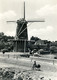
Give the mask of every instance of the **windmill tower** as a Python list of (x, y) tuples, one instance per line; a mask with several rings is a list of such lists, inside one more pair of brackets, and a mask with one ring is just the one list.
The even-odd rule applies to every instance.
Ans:
[(6, 21), (9, 22), (16, 22), (17, 23), (16, 36), (14, 40), (13, 39), (14, 45), (14, 51), (17, 52), (23, 52), (26, 51), (24, 52), (28, 51), (27, 45), (28, 39), (27, 26), (28, 23), (35, 22), (44, 22), (44, 20), (26, 20), (25, 17), (25, 1), (24, 4), (24, 17), (16, 21)]

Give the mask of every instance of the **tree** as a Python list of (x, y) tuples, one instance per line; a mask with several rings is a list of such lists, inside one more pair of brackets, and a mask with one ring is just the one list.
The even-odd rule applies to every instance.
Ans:
[(3, 34), (5, 33), (1, 32), (0, 35), (0, 51), (3, 49), (9, 49), (9, 51), (12, 51), (13, 47), (11, 40), (10, 42), (7, 41), (10, 39), (12, 40), (13, 39), (15, 38), (12, 36), (7, 36)]

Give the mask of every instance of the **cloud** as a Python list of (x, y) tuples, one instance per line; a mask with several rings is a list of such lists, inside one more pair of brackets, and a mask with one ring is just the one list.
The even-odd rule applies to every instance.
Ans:
[(0, 20), (9, 19), (14, 19), (16, 17), (16, 13), (13, 11), (12, 10), (2, 13), (0, 13)]
[[(38, 35), (37, 33), (38, 37), (42, 38), (40, 39), (45, 39), (53, 41), (57, 40), (57, 4), (55, 5), (46, 5), (38, 10), (36, 12), (37, 16), (42, 17), (46, 18), (45, 19), (45, 25), (41, 25), (44, 27), (46, 26), (45, 30), (44, 28), (40, 28), (38, 31)], [(48, 26), (49, 25), (51, 26)]]
[[(29, 32), (29, 38), (32, 36), (36, 36), (42, 39), (50, 39), (51, 40), (56, 39), (56, 37), (57, 35), (56, 35), (55, 36), (53, 34), (54, 34), (54, 30), (55, 30), (57, 30), (57, 29), (56, 29), (57, 27), (56, 28), (57, 22), (57, 18), (56, 20), (57, 16), (57, 5), (52, 5), (54, 6), (48, 5), (45, 6), (36, 11), (36, 15), (37, 13), (36, 17), (39, 17), (37, 16), (41, 17), (44, 16), (42, 17), (47, 17), (45, 18), (46, 22), (43, 24), (38, 23), (38, 26), (37, 24), (37, 23), (33, 23), (35, 24), (31, 25), (36, 28), (39, 27), (37, 26), (42, 27), (38, 29), (39, 30), (32, 28), (30, 28), (28, 32)], [(9, 11), (2, 13), (0, 13), (0, 32), (3, 32), (8, 35), (15, 35), (16, 33), (16, 27), (17, 25), (13, 23), (8, 23), (7, 25), (6, 21), (9, 20), (16, 20), (18, 17), (19, 13), (16, 14), (13, 10), (9, 10)], [(33, 8), (33, 11), (31, 12), (32, 14), (34, 10)], [(32, 15), (32, 17), (34, 17), (33, 13)], [(53, 38), (52, 39), (53, 35), (55, 37)], [(14, 10), (16, 11), (15, 8)], [(57, 31), (56, 32), (56, 33), (57, 34), (57, 32)], [(18, 14), (18, 15), (17, 16), (17, 14)], [(50, 16), (51, 16), (51, 17), (50, 18)], [(55, 18), (54, 19), (54, 17), (55, 17)], [(47, 20), (47, 18), (48, 18), (48, 19)], [(45, 25), (44, 26), (44, 24), (45, 24)], [(49, 25), (51, 26), (48, 26)], [(37, 27), (35, 27), (35, 26), (36, 26)], [(45, 28), (45, 26), (46, 26), (46, 27)], [(55, 24), (55, 23), (56, 23), (56, 24)]]
[(9, 36), (11, 35), (11, 36), (16, 34), (13, 32), (15, 31), (8, 31), (4, 33)]
[(50, 39), (51, 40), (52, 35), (51, 37), (52, 33), (53, 35), (54, 29), (52, 26), (48, 26), (45, 28), (41, 28), (37, 30), (38, 29), (35, 29), (29, 30), (29, 39), (31, 36), (35, 36), (38, 37), (42, 39)]
[(40, 16), (44, 16), (53, 15), (57, 15), (57, 5), (52, 5), (54, 6), (49, 5), (45, 5), (45, 6), (36, 11), (36, 14)]
[(45, 28), (41, 28), (38, 30), (39, 34), (49, 34), (53, 32), (54, 28), (52, 26), (48, 26)]
[[(6, 21), (16, 20), (16, 18), (17, 14), (13, 11), (11, 10), (8, 11), (3, 13), (0, 13), (0, 32), (5, 32), (3, 33), (10, 35), (11, 34), (14, 35), (12, 34), (14, 32), (15, 34), (16, 29), (16, 25), (13, 23), (8, 23), (7, 25)], [(14, 29), (14, 30), (13, 31), (13, 29)], [(11, 32), (11, 33), (10, 33), (10, 32)]]

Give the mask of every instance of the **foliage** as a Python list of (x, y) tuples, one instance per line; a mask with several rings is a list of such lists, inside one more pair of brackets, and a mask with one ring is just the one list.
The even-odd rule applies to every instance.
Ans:
[(41, 40), (37, 37), (32, 36), (30, 40), (36, 40), (34, 41)]
[[(57, 52), (57, 41), (52, 42), (47, 40), (42, 40), (36, 37), (32, 36), (30, 40), (34, 41), (33, 40), (36, 42), (30, 42), (29, 45), (30, 50), (33, 51), (34, 49), (38, 50), (43, 49), (45, 53), (46, 52), (48, 51), (49, 53), (51, 50), (52, 54), (53, 52)], [(41, 44), (39, 44), (40, 41)], [(37, 43), (37, 44), (36, 45), (36, 43)], [(53, 48), (53, 46), (54, 46), (54, 47)]]
[(3, 34), (5, 33), (1, 32), (0, 35), (0, 51), (3, 49), (9, 49), (7, 50), (12, 51), (13, 47), (13, 43), (11, 41), (9, 42), (10, 39), (14, 39), (14, 37), (12, 36), (7, 36)]

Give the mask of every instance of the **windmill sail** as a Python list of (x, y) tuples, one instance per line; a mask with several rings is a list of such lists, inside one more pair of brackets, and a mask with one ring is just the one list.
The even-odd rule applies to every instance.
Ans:
[(15, 21), (7, 21), (7, 23), (10, 22), (17, 22)]
[(43, 19), (39, 19), (35, 20), (27, 20), (27, 22), (45, 22), (45, 20)]
[[(40, 19), (34, 20), (36, 19), (32, 20), (26, 20), (25, 17), (25, 1), (24, 3), (24, 7), (23, 18), (20, 19), (16, 21), (6, 21), (8, 22), (6, 23), (11, 22), (15, 23), (13, 22), (17, 23), (16, 36), (15, 40), (14, 41), (14, 51), (19, 52), (29, 51), (28, 50), (28, 46), (27, 48), (28, 42), (28, 37), (27, 26), (28, 22), (45, 22), (44, 19)], [(25, 43), (25, 47), (24, 45)]]
[(24, 21), (25, 19), (25, 1), (24, 3)]

